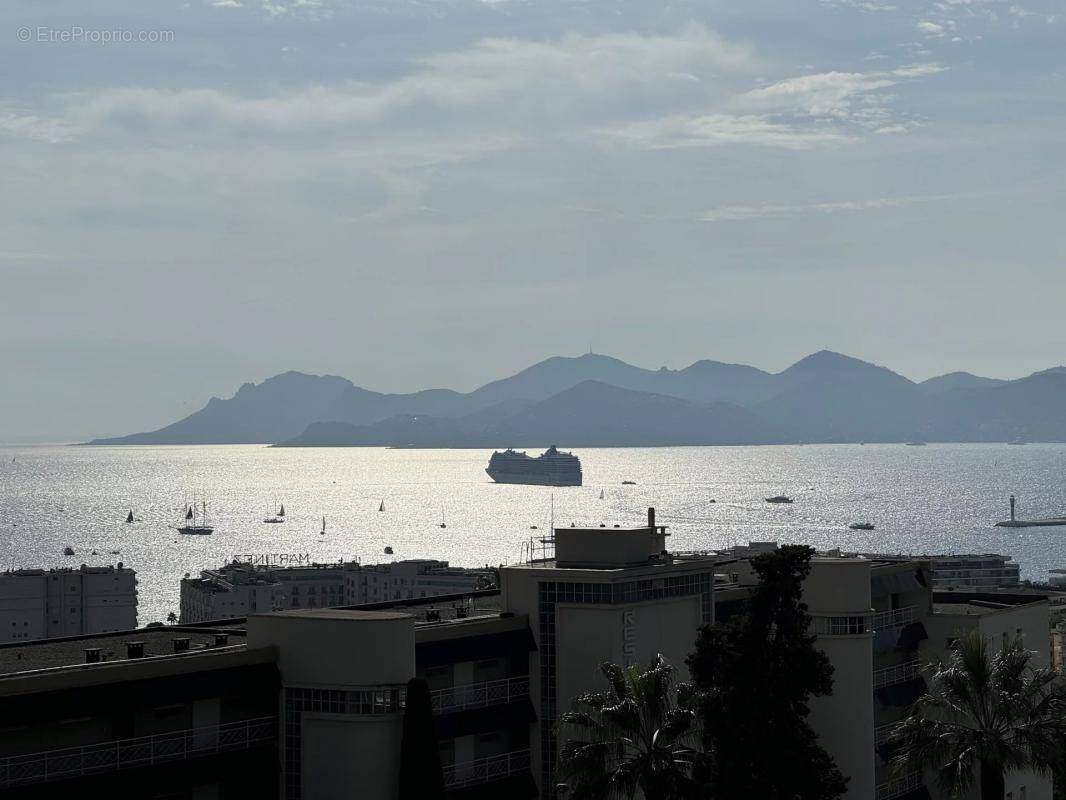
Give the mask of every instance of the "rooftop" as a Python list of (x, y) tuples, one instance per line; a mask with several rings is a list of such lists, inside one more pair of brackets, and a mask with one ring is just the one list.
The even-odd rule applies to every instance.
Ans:
[(225, 634), (238, 640), (233, 644), (243, 644), (245, 633), (243, 626), (222, 626), (210, 628), (191, 628), (183, 626), (162, 626), (114, 633), (50, 639), (13, 644), (0, 645), (0, 679), (11, 674), (35, 670), (86, 664), (86, 649), (100, 650), (100, 664), (128, 660), (127, 642), (143, 642), (143, 657), (175, 655), (174, 639), (189, 639), (189, 649), (185, 654), (207, 651), (217, 646), (216, 634)]

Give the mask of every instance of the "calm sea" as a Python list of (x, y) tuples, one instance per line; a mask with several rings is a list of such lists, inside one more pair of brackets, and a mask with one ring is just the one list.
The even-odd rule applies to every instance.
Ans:
[[(484, 473), (489, 450), (275, 449), (257, 446), (115, 447), (0, 447), (0, 567), (46, 567), (123, 562), (139, 572), (141, 624), (160, 619), (178, 608), (180, 577), (222, 564), (237, 554), (306, 553), (319, 562), (356, 558), (369, 562), (389, 560), (382, 548), (393, 546), (396, 558), (433, 557), (468, 566), (520, 561), (524, 543), (548, 530), (553, 497), (556, 525), (642, 524), (648, 505), (656, 506), (660, 523), (670, 526), (672, 549), (720, 548), (750, 540), (809, 543), (817, 547), (897, 553), (992, 552), (1011, 554), (1022, 563), (1025, 578), (1044, 579), (1051, 568), (1066, 567), (1066, 528), (995, 529), (991, 523), (1007, 516), (1007, 496), (1016, 494), (1022, 516), (1066, 515), (1066, 445), (929, 445), (925, 447), (882, 445), (611, 449), (581, 449), (585, 486), (560, 488), (495, 485)], [(186, 500), (206, 500), (215, 534), (205, 537), (179, 536), (174, 529)], [(282, 526), (262, 523), (283, 502), (288, 515)], [(763, 498), (781, 493), (795, 497), (794, 505), (769, 505)], [(847, 523), (867, 520), (876, 524), (874, 532), (850, 531)], [(131, 508), (139, 522), (123, 523)], [(77, 551), (73, 557), (61, 553), (67, 544)]]

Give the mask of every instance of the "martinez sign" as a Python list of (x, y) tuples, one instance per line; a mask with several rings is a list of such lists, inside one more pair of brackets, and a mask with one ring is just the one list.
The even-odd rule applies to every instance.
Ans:
[(246, 563), (252, 565), (275, 566), (288, 566), (311, 565), (313, 562), (309, 553), (298, 554), (276, 553), (267, 553), (263, 554), (234, 554), (233, 563)]

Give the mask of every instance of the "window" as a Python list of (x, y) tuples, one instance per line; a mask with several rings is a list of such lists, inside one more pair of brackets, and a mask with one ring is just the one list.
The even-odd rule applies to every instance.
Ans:
[(1019, 800), (1027, 800), (1027, 788), (1023, 785), (1019, 790)]

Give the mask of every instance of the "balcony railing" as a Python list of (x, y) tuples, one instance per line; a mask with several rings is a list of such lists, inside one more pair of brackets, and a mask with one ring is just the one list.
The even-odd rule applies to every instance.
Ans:
[(921, 667), (919, 661), (916, 660), (873, 671), (873, 688), (877, 689), (902, 683), (913, 679), (920, 674)]
[(170, 763), (228, 751), (242, 750), (276, 739), (278, 721), (272, 716), (236, 722), (194, 728), (168, 733), (8, 757), (0, 759), (0, 789), (104, 773), (164, 763)]
[(874, 732), (874, 738), (875, 748), (879, 748), (895, 739), (895, 732), (899, 724), (898, 722), (894, 722), (875, 727)]
[(881, 612), (874, 612), (872, 620), (872, 626), (875, 631), (881, 631), (904, 626), (914, 622), (916, 606), (907, 606), (907, 607)]
[(896, 780), (878, 785), (875, 796), (876, 800), (893, 800), (916, 790), (922, 786), (922, 777), (920, 772), (913, 772)]
[(431, 702), (434, 713), (449, 713), (467, 709), (508, 703), (529, 696), (529, 676), (461, 685), (431, 692)]
[(445, 786), (448, 790), (495, 781), (530, 770), (530, 749), (524, 749), (500, 755), (483, 758), (447, 766), (443, 770)]

